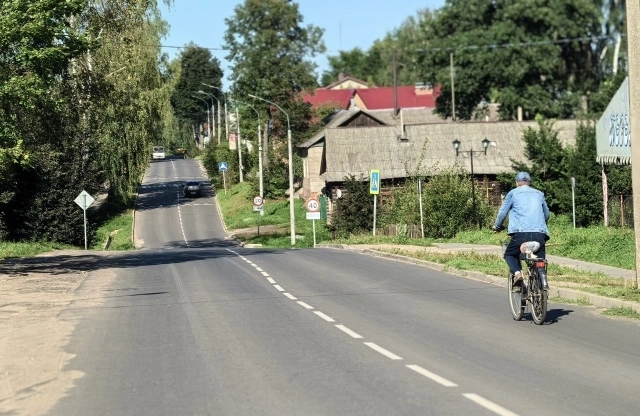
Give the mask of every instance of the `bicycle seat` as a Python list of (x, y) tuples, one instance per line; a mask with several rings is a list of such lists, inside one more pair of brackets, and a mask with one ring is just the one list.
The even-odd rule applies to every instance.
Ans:
[(535, 241), (529, 241), (522, 244), (521, 243), (520, 249), (521, 253), (526, 254), (528, 258), (529, 257), (531, 258), (535, 258), (534, 253), (536, 253), (540, 248), (540, 243)]

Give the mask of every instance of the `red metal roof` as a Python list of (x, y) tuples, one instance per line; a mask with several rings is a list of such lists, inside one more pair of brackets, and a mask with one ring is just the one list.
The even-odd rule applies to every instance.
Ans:
[[(398, 108), (435, 108), (435, 102), (440, 90), (438, 87), (431, 93), (426, 93), (416, 94), (415, 86), (397, 86), (397, 102)], [(394, 100), (393, 87), (376, 87), (378, 88), (358, 89), (356, 92), (360, 97), (367, 110), (390, 109), (394, 108)]]
[(332, 90), (316, 89), (313, 94), (308, 93), (303, 96), (303, 100), (309, 103), (314, 107), (321, 104), (327, 104), (331, 103), (339, 107), (339, 109), (348, 109), (350, 105), (351, 99), (355, 93), (355, 89)]

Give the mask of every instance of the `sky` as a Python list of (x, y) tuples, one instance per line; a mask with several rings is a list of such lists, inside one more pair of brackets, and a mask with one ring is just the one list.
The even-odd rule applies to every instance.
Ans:
[[(318, 66), (317, 74), (321, 75), (328, 67), (327, 55), (337, 55), (340, 50), (350, 50), (357, 47), (367, 51), (375, 40), (383, 38), (387, 33), (400, 26), (405, 19), (416, 14), (418, 10), (427, 8), (433, 10), (442, 6), (445, 0), (298, 0), (299, 8), (303, 18), (303, 25), (313, 24), (324, 29), (324, 40), (327, 50), (326, 54), (317, 56), (314, 60)], [(161, 9), (163, 17), (170, 25), (170, 32), (162, 42), (166, 46), (183, 46), (191, 41), (200, 47), (215, 48), (224, 48), (225, 18), (232, 17), (236, 6), (245, 2), (240, 0), (174, 0), (170, 9), (162, 2)], [(213, 50), (211, 54), (219, 59), (224, 72), (223, 87), (228, 89), (229, 83), (228, 78), (231, 72), (225, 59), (226, 52)], [(163, 48), (173, 59), (181, 49), (172, 48)]]

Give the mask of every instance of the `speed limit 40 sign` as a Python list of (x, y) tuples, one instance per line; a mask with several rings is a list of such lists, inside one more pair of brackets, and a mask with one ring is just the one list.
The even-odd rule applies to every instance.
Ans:
[(318, 212), (320, 209), (320, 205), (318, 200), (314, 199), (310, 199), (306, 201), (306, 208), (308, 212)]

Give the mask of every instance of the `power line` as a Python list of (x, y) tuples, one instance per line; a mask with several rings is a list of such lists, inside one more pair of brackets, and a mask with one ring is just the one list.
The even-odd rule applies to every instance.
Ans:
[(603, 35), (601, 36), (567, 38), (554, 40), (527, 42), (521, 42), (500, 44), (478, 45), (461, 46), (445, 48), (430, 48), (410, 49), (414, 51), (445, 51), (466, 50), (491, 49), (536, 46), (541, 46), (563, 44), (575, 42), (592, 42), (600, 40), (605, 40), (611, 37)]
[[(398, 51), (414, 51), (418, 52), (435, 51), (446, 51), (467, 50), (490, 49), (538, 46), (565, 44), (575, 42), (594, 42), (600, 40), (612, 39), (610, 36), (602, 35), (599, 36), (567, 38), (552, 40), (525, 42), (515, 42), (500, 44), (478, 45), (471, 45), (450, 47), (422, 48), (405, 48), (395, 49)], [(184, 49), (190, 46), (156, 45), (142, 45), (137, 46), (150, 47), (155, 47), (175, 49)], [(213, 51), (227, 51), (230, 49), (223, 47), (205, 47), (197, 45), (197, 47)], [(341, 50), (327, 50), (317, 55), (325, 55), (331, 53), (335, 53), (344, 52)], [(395, 48), (385, 48), (381, 50), (391, 51)], [(627, 36), (623, 33), (622, 38)]]

